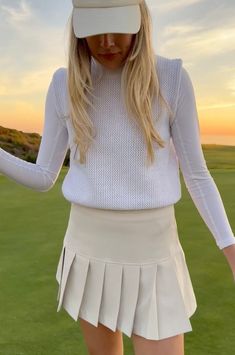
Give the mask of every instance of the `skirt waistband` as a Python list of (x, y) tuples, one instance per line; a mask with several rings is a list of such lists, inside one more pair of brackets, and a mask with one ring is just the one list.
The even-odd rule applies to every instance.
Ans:
[(177, 226), (175, 218), (174, 204), (158, 208), (138, 210), (117, 210), (92, 208), (77, 204), (72, 203), (70, 213), (68, 225), (65, 236), (64, 243), (68, 248), (75, 249), (78, 254), (92, 258), (104, 260), (112, 262), (129, 263), (146, 263), (166, 260), (177, 252), (182, 250), (178, 235)]
[(145, 209), (119, 209), (121, 210), (115, 209), (107, 209), (92, 207), (87, 206), (76, 203), (71, 203), (71, 210), (78, 210), (91, 213), (97, 213), (101, 214), (118, 215), (118, 214), (125, 215), (139, 214), (144, 215), (150, 215), (154, 213), (155, 215), (156, 213), (159, 215), (166, 213), (166, 211), (173, 210), (174, 212), (174, 204), (171, 204), (166, 206), (153, 208)]

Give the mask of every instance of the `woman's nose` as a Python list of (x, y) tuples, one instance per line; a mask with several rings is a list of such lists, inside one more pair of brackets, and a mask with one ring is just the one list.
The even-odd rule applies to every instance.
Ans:
[(100, 42), (101, 46), (106, 47), (104, 48), (111, 46), (115, 45), (114, 44), (114, 42), (113, 35), (108, 33), (109, 34), (105, 34), (101, 35)]

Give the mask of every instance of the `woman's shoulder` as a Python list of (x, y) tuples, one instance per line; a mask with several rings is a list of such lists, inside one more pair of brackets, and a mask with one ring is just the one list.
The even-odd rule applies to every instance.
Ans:
[(161, 75), (165, 75), (165, 76), (170, 74), (172, 76), (176, 75), (177, 76), (180, 72), (183, 65), (183, 61), (182, 58), (174, 57), (176, 58), (171, 58), (163, 56), (159, 54), (155, 54), (155, 60), (156, 68), (160, 76)]
[(160, 54), (155, 54), (156, 71), (158, 76), (160, 88), (163, 95), (168, 102), (173, 112), (175, 112), (180, 85), (183, 68), (183, 60), (180, 58), (171, 58), (159, 55)]
[(60, 81), (66, 79), (67, 75), (67, 67), (61, 67), (57, 68), (53, 73), (52, 78), (54, 81)]
[(169, 89), (174, 92), (178, 92), (180, 86), (184, 87), (192, 85), (191, 76), (189, 72), (185, 67), (181, 58), (171, 58), (162, 56), (158, 54), (155, 54), (155, 58), (156, 68), (158, 74), (159, 80), (163, 86), (169, 90)]
[(52, 79), (54, 86), (55, 90), (55, 94), (57, 98), (57, 102), (60, 107), (61, 115), (64, 116), (68, 116), (68, 99), (67, 80), (67, 68), (65, 67), (59, 67), (53, 72)]

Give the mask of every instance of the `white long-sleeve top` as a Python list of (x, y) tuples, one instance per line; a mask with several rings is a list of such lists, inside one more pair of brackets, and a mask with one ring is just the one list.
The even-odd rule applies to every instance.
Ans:
[[(88, 112), (96, 130), (96, 138), (87, 153), (87, 160), (85, 164), (81, 164), (77, 161), (79, 157), (79, 149), (73, 140), (75, 133), (69, 113), (68, 108), (67, 68), (58, 68), (53, 74), (47, 93), (45, 105), (45, 114), (43, 132), (36, 163), (28, 162), (16, 157), (0, 148), (0, 171), (15, 182), (38, 191), (47, 191), (53, 187), (61, 170), (68, 149), (70, 149), (70, 166), (62, 185), (62, 193), (68, 201), (91, 207), (106, 209), (144, 209), (160, 207), (175, 203), (181, 199), (180, 169), (190, 195), (199, 213), (214, 237), (217, 246), (221, 249), (235, 243), (235, 237), (230, 226), (219, 191), (206, 165), (200, 141), (200, 130), (193, 86), (189, 74), (183, 66), (181, 58), (171, 59), (156, 54), (156, 68), (162, 93), (169, 104), (174, 114), (170, 120), (168, 111), (164, 110), (160, 120), (153, 120), (157, 130), (166, 143), (164, 149), (154, 144), (155, 162), (151, 166), (146, 165), (147, 152), (143, 135), (137, 124), (128, 115), (121, 92), (121, 81), (122, 67), (114, 71), (105, 68), (92, 57), (91, 66), (95, 98), (93, 102), (96, 109), (89, 108)], [(153, 117), (157, 117), (159, 107), (157, 101), (153, 103)], [(102, 70), (104, 75), (100, 78)]]

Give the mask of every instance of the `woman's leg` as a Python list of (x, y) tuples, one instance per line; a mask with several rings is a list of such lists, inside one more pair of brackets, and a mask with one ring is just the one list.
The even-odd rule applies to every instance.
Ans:
[(149, 340), (135, 334), (132, 334), (131, 339), (133, 344), (135, 355), (144, 355), (142, 354), (149, 355), (184, 355), (184, 333), (178, 335), (158, 340)]
[(90, 355), (124, 355), (123, 348), (123, 342), (122, 333), (119, 331), (114, 332), (99, 322), (97, 327), (96, 327), (90, 323), (80, 318), (79, 317), (79, 322), (89, 354)]

